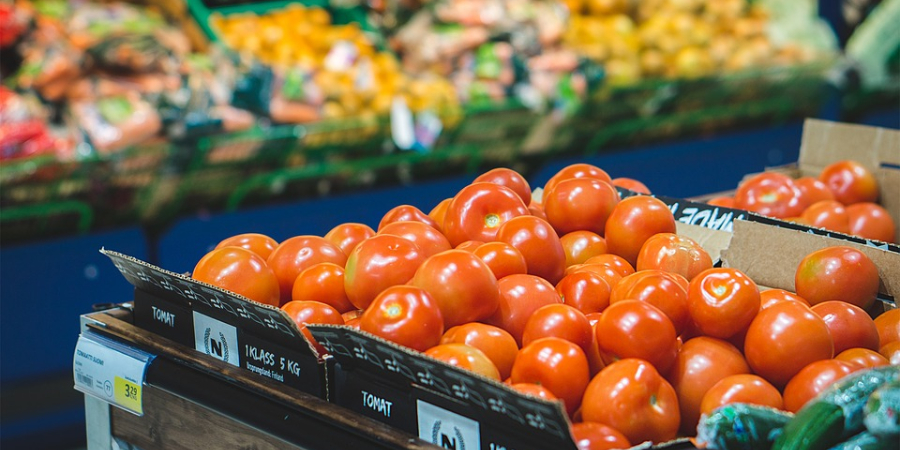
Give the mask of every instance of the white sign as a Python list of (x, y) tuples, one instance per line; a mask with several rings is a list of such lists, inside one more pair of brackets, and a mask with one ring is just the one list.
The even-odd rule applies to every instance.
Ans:
[(239, 358), (240, 354), (237, 337), (237, 330), (235, 327), (195, 311), (193, 313), (195, 344), (195, 349), (206, 354), (226, 362), (235, 366), (240, 366)]
[(154, 356), (113, 340), (81, 334), (76, 345), (73, 366), (75, 389), (142, 416), (142, 390), (146, 368)]
[(418, 431), (419, 437), (442, 448), (460, 450), (480, 450), (480, 430), (478, 422), (423, 401), (417, 399)]

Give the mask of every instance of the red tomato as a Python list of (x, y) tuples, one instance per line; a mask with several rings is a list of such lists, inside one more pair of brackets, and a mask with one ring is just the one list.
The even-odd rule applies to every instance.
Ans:
[(580, 271), (566, 275), (556, 286), (556, 290), (563, 302), (567, 305), (574, 307), (585, 314), (603, 311), (609, 304), (609, 299), (611, 290), (607, 282), (600, 275), (595, 272), (589, 271)]
[(344, 277), (346, 294), (353, 305), (360, 309), (366, 309), (380, 292), (391, 286), (405, 284), (410, 281), (418, 268), (426, 258), (416, 244), (411, 241), (401, 237), (392, 235), (376, 235), (360, 243), (350, 254), (346, 264)]
[(804, 201), (802, 193), (791, 178), (786, 175), (774, 172), (764, 172), (753, 176), (739, 185), (734, 197), (735, 207), (768, 216), (778, 218), (796, 217), (800, 215), (807, 205)]
[(571, 431), (578, 450), (600, 450), (623, 449), (631, 448), (631, 444), (627, 437), (617, 430), (609, 426), (595, 422), (582, 422), (571, 425)]
[(624, 177), (619, 177), (612, 180), (611, 183), (614, 186), (623, 188), (635, 192), (647, 195), (650, 195), (651, 193), (648, 187), (642, 182), (632, 178)]
[(308, 267), (323, 262), (328, 262), (344, 266), (348, 258), (341, 249), (322, 237), (311, 235), (304, 235), (290, 238), (282, 242), (269, 256), (266, 262), (278, 279), (282, 304), (291, 300), (291, 294), (294, 282), (299, 274)]
[(700, 417), (702, 400), (708, 389), (719, 381), (729, 376), (750, 373), (750, 369), (741, 353), (737, 348), (726, 341), (710, 337), (700, 336), (685, 342), (679, 350), (672, 368), (666, 376), (677, 394), (681, 416), (681, 432), (685, 435), (694, 435)]
[(675, 233), (675, 220), (673, 214), (663, 202), (653, 197), (645, 196), (635, 196), (621, 200), (613, 210), (606, 224), (605, 235), (609, 252), (621, 256), (633, 266), (636, 264), (637, 257), (643, 244), (652, 236), (658, 233)]
[(344, 286), (344, 268), (336, 264), (324, 262), (310, 266), (298, 275), (293, 285), (291, 297), (293, 301), (311, 300), (326, 303), (342, 313), (356, 309), (347, 297)]
[(700, 408), (700, 413), (708, 415), (715, 409), (725, 405), (736, 403), (747, 403), (779, 409), (783, 409), (783, 399), (779, 390), (760, 376), (752, 374), (738, 374), (723, 378), (711, 386), (703, 397)]
[(451, 249), (450, 243), (442, 233), (433, 227), (421, 222), (409, 221), (399, 221), (390, 223), (379, 229), (378, 234), (389, 234), (405, 238), (415, 243), (426, 257)]
[(574, 343), (580, 347), (587, 354), (591, 347), (593, 330), (588, 320), (582, 312), (571, 306), (564, 304), (550, 304), (538, 308), (527, 320), (523, 331), (522, 340), (523, 346), (543, 337), (558, 337)]
[(636, 261), (636, 269), (639, 271), (647, 269), (656, 269), (678, 274), (684, 277), (689, 281), (701, 272), (712, 267), (712, 260), (707, 251), (698, 243), (691, 238), (673, 233), (659, 233), (648, 238), (641, 248)]
[(361, 316), (357, 317), (354, 317), (346, 320), (345, 322), (345, 326), (349, 327), (356, 330), (360, 330), (360, 322)]
[(437, 345), (428, 349), (423, 354), (446, 363), (497, 381), (501, 381), (500, 375), (498, 370), (490, 359), (480, 350), (474, 347), (460, 343), (448, 343)]
[(443, 225), (448, 207), (453, 198), (447, 198), (438, 203), (427, 215), (439, 226), (435, 227), (443, 232)]
[(251, 251), (259, 256), (264, 260), (268, 258), (272, 251), (278, 246), (278, 242), (266, 235), (257, 233), (245, 233), (229, 237), (219, 242), (215, 248), (220, 248), (228, 246), (234, 246), (243, 248)]
[(527, 273), (527, 267), (525, 259), (519, 250), (509, 244), (502, 242), (491, 242), (481, 244), (473, 250), (473, 253), (485, 262), (498, 280), (508, 275)]
[(866, 202), (862, 202), (845, 207), (849, 218), (849, 225), (850, 233), (868, 239), (872, 239), (890, 243), (894, 242), (896, 226), (894, 221), (887, 210), (878, 204)]
[(596, 233), (584, 230), (579, 230), (567, 233), (560, 238), (566, 257), (566, 268), (575, 264), (583, 264), (588, 259), (602, 254), (606, 254), (607, 248), (605, 239)]
[(832, 246), (815, 251), (806, 256), (798, 265), (795, 275), (795, 287), (797, 294), (807, 300), (812, 305), (830, 300), (842, 300), (866, 309), (873, 303), (878, 293), (879, 281), (878, 269), (868, 256), (854, 248), (846, 246)]
[(319, 355), (327, 354), (327, 350), (318, 343), (306, 327), (307, 324), (321, 324), (344, 325), (345, 323), (341, 314), (335, 309), (329, 305), (318, 301), (290, 301), (280, 307), (295, 323)]
[(826, 184), (813, 177), (807, 176), (805, 177), (801, 177), (794, 180), (795, 185), (800, 189), (804, 204), (811, 205), (822, 200), (835, 200), (834, 194), (831, 191)]
[(192, 273), (192, 278), (227, 290), (243, 296), (251, 300), (277, 307), (280, 303), (279, 282), (275, 274), (262, 258), (252, 251), (239, 247), (222, 247), (211, 251), (199, 260)]
[(634, 300), (624, 300), (612, 304), (604, 310), (596, 325), (596, 337), (599, 350), (606, 364), (620, 359), (629, 358), (639, 358), (650, 363), (662, 373), (666, 373), (671, 367), (677, 352), (676, 332), (670, 320), (661, 310), (645, 302)]
[(519, 196), (525, 205), (530, 204), (532, 196), (531, 187), (525, 178), (518, 172), (510, 168), (500, 167), (488, 171), (478, 176), (473, 182), (488, 182), (500, 185), (509, 188)]
[(837, 354), (851, 348), (860, 347), (878, 351), (879, 345), (879, 337), (877, 328), (873, 319), (863, 310), (859, 307), (843, 301), (836, 300), (823, 302), (812, 306), (811, 310), (823, 319), (830, 332), (834, 345), (834, 353)]
[(539, 202), (532, 201), (528, 206), (529, 213), (534, 216), (538, 217), (546, 221), (547, 217), (543, 209), (543, 205)]
[(332, 228), (323, 238), (342, 250), (345, 255), (349, 255), (358, 244), (368, 238), (377, 234), (370, 226), (360, 223), (349, 222), (340, 224)]
[(730, 196), (718, 196), (710, 199), (705, 202), (710, 205), (728, 208), (735, 208), (734, 198)]
[(880, 348), (879, 353), (887, 359), (888, 359), (891, 365), (900, 365), (900, 341), (893, 341), (884, 345)]
[(673, 388), (660, 374), (652, 364), (639, 359), (630, 358), (617, 361), (604, 368), (591, 381), (584, 393), (582, 405), (582, 414), (584, 421), (605, 423), (621, 432), (633, 443), (651, 442), (656, 443), (666, 442), (675, 438), (679, 428), (680, 414), (677, 397)]
[(514, 337), (518, 345), (521, 345), (525, 324), (534, 311), (544, 305), (562, 303), (562, 301), (552, 285), (542, 278), (526, 274), (513, 274), (498, 280), (498, 285), (500, 296), (499, 306), (493, 315), (483, 321), (484, 322), (504, 329)]
[(731, 268), (712, 268), (701, 273), (690, 282), (688, 293), (688, 308), (693, 322), (704, 335), (727, 339), (745, 330), (760, 310), (760, 296), (758, 286), (741, 271)]
[(612, 180), (608, 173), (596, 166), (585, 163), (574, 163), (561, 169), (552, 176), (542, 188), (545, 193), (549, 191), (561, 181), (573, 178), (584, 178), (601, 180), (611, 184)]
[(461, 243), (456, 246), (455, 249), (474, 253), (475, 249), (486, 243), (478, 240), (469, 240)]
[(607, 364), (603, 361), (603, 357), (600, 352), (596, 336), (596, 324), (599, 320), (601, 313), (591, 313), (585, 315), (591, 325), (592, 329), (592, 341), (590, 351), (587, 352), (591, 378), (601, 371), (605, 366)]
[(511, 374), (511, 383), (536, 383), (546, 388), (564, 403), (566, 410), (570, 416), (577, 410), (581, 403), (583, 393), (589, 381), (589, 370), (587, 358), (579, 346), (566, 340), (554, 337), (546, 337), (532, 342), (520, 350), (515, 359)]
[(655, 306), (668, 317), (675, 329), (676, 335), (680, 335), (690, 319), (688, 305), (687, 281), (679, 275), (659, 270), (648, 270), (636, 272), (621, 279), (611, 291), (609, 302), (613, 304), (626, 300), (639, 300)]
[(411, 284), (429, 292), (441, 310), (446, 330), (457, 325), (489, 318), (498, 308), (500, 297), (497, 280), (486, 263), (472, 253), (459, 250), (449, 250), (433, 256), (424, 261), (415, 273)]
[(822, 319), (805, 306), (795, 302), (780, 302), (761, 310), (751, 324), (747, 332), (744, 345), (745, 358), (753, 371), (777, 387), (781, 388), (804, 367), (812, 362), (834, 357), (833, 345), (828, 328)]
[(882, 355), (876, 351), (865, 348), (850, 348), (838, 354), (834, 359), (856, 365), (858, 368), (863, 369), (889, 365), (889, 361)]
[(535, 383), (516, 383), (509, 385), (514, 389), (524, 394), (550, 401), (558, 400), (547, 388)]
[(846, 205), (850, 205), (862, 202), (875, 202), (878, 198), (878, 183), (873, 173), (860, 163), (849, 160), (841, 160), (833, 163), (825, 167), (819, 174), (819, 180), (826, 184), (834, 195), (836, 200)]
[(879, 336), (879, 345), (882, 346), (892, 342), (900, 341), (900, 309), (895, 308), (886, 311), (877, 316), (874, 320)]
[(600, 180), (585, 178), (574, 178), (560, 181), (552, 190), (544, 192), (542, 203), (548, 221), (560, 235), (581, 230), (591, 231), (599, 235), (603, 235), (606, 222), (616, 204), (619, 202), (619, 194), (611, 184)]
[(634, 268), (630, 263), (620, 256), (609, 253), (596, 256), (585, 261), (585, 264), (594, 264), (607, 265), (616, 270), (622, 278), (635, 272)]
[(447, 329), (441, 339), (440, 344), (455, 343), (465, 344), (479, 349), (491, 360), (498, 370), (501, 379), (506, 379), (510, 376), (512, 365), (519, 348), (514, 338), (506, 331), (497, 327), (481, 323), (472, 322)]
[(587, 271), (595, 273), (601, 277), (610, 287), (612, 291), (622, 278), (619, 271), (610, 265), (600, 264), (583, 264), (581, 265), (574, 265), (567, 268), (566, 272), (567, 276), (569, 274)]
[(792, 377), (783, 391), (784, 409), (790, 412), (795, 413), (801, 409), (807, 402), (843, 377), (857, 370), (862, 370), (858, 367), (848, 362), (829, 359), (812, 362)]
[(803, 212), (801, 217), (805, 223), (811, 226), (847, 234), (850, 232), (849, 216), (842, 203), (833, 200), (822, 200), (808, 206)]
[(418, 208), (411, 205), (398, 205), (387, 212), (382, 218), (377, 228), (377, 231), (381, 231), (383, 227), (393, 222), (410, 221), (416, 221), (424, 223), (437, 229), (440, 227), (433, 219)]
[(565, 274), (565, 251), (556, 232), (549, 223), (535, 216), (526, 215), (513, 218), (500, 226), (496, 236), (497, 241), (504, 242), (518, 249), (524, 256), (529, 274), (541, 277), (553, 284), (557, 283)]
[(455, 246), (467, 240), (493, 241), (501, 226), (515, 217), (529, 214), (527, 207), (513, 190), (493, 183), (480, 182), (468, 185), (459, 191), (448, 206), (442, 229), (451, 244)]
[(760, 292), (760, 310), (764, 309), (772, 305), (782, 301), (792, 301), (797, 302), (805, 306), (810, 307), (809, 302), (797, 295), (788, 291), (781, 289), (768, 289)]
[(443, 321), (440, 310), (428, 292), (414, 286), (396, 285), (384, 289), (371, 303), (360, 318), (360, 330), (370, 333), (403, 346), (420, 351), (424, 351), (439, 344), (444, 331)]

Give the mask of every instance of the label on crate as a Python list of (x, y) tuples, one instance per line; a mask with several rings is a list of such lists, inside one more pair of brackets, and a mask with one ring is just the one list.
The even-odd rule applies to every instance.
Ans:
[(206, 354), (236, 366), (240, 366), (240, 353), (238, 345), (237, 333), (237, 329), (233, 326), (195, 311), (194, 310), (193, 315), (194, 327), (195, 349)]
[(77, 341), (73, 363), (75, 389), (138, 415), (142, 415), (142, 388), (147, 367), (154, 356), (121, 343), (92, 334), (82, 334)]
[(321, 381), (319, 377), (318, 365), (315, 358), (297, 351), (288, 349), (247, 333), (241, 333), (239, 337), (241, 348), (241, 366), (253, 373), (271, 379), (300, 390), (319, 390), (321, 386)]
[(481, 449), (480, 428), (478, 422), (421, 400), (417, 400), (418, 434), (421, 439), (447, 449), (472, 449), (477, 450)]

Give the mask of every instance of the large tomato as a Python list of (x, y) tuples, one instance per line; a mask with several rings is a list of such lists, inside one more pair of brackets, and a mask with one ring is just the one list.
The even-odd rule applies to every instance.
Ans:
[(834, 345), (834, 353), (838, 354), (848, 349), (860, 347), (877, 351), (879, 347), (879, 337), (877, 328), (873, 319), (863, 310), (857, 306), (840, 300), (821, 302), (812, 306), (811, 310), (823, 319), (830, 332)]
[(520, 350), (515, 359), (510, 377), (511, 383), (536, 383), (545, 387), (559, 399), (563, 401), (567, 412), (571, 416), (581, 404), (583, 393), (589, 381), (589, 368), (586, 356), (579, 346), (563, 339), (554, 337), (546, 337), (532, 342)]
[(834, 194), (831, 191), (826, 184), (816, 178), (809, 176), (794, 179), (795, 184), (801, 192), (805, 204), (810, 205), (823, 200), (835, 200)]
[(712, 268), (701, 273), (690, 282), (688, 293), (688, 308), (693, 322), (704, 335), (727, 339), (745, 330), (760, 310), (760, 296), (758, 286), (741, 271), (731, 268)]
[(834, 195), (836, 200), (846, 205), (850, 205), (861, 202), (875, 202), (878, 198), (878, 183), (873, 173), (860, 163), (850, 160), (841, 160), (833, 163), (825, 167), (819, 174), (819, 180), (826, 184)]
[(347, 262), (347, 257), (341, 249), (322, 237), (312, 235), (294, 236), (282, 242), (269, 256), (266, 262), (278, 279), (282, 304), (291, 300), (291, 292), (295, 281), (300, 272), (313, 265), (323, 262), (328, 262), (343, 266)]
[(649, 269), (636, 272), (621, 279), (612, 290), (609, 299), (610, 305), (625, 300), (638, 300), (646, 302), (660, 309), (670, 320), (676, 331), (676, 335), (680, 335), (684, 330), (690, 318), (688, 310), (688, 282), (680, 275), (659, 270)]
[(480, 244), (471, 251), (486, 263), (498, 280), (508, 275), (527, 273), (527, 265), (524, 257), (519, 250), (509, 244), (497, 241)]
[(236, 293), (252, 300), (277, 307), (281, 304), (280, 299), (279, 281), (273, 271), (259, 255), (242, 247), (223, 247), (212, 250), (201, 258), (196, 265), (191, 275), (195, 279)]
[(638, 180), (632, 178), (626, 177), (619, 177), (612, 180), (611, 183), (614, 186), (623, 188), (635, 192), (647, 195), (651, 195), (651, 192), (647, 186), (642, 182)]
[(439, 226), (435, 227), (443, 232), (443, 225), (445, 218), (447, 210), (451, 201), (452, 201), (452, 197), (445, 199), (441, 201), (433, 208), (429, 211), (428, 216)]
[(894, 242), (896, 226), (894, 221), (889, 212), (883, 207), (877, 204), (868, 202), (862, 202), (845, 207), (849, 218), (849, 225), (850, 233), (864, 238), (877, 240), (890, 243)]
[(762, 377), (752, 374), (739, 374), (726, 377), (709, 387), (701, 402), (700, 414), (709, 414), (718, 407), (735, 403), (747, 403), (779, 409), (783, 409), (783, 399), (780, 391)]
[(343, 325), (345, 322), (340, 312), (328, 304), (316, 301), (290, 301), (280, 307), (295, 323), (310, 343), (315, 347), (317, 352), (321, 355), (327, 353), (326, 349), (316, 342), (313, 336), (306, 327), (307, 324), (322, 324)]
[(405, 285), (395, 285), (384, 289), (371, 303), (360, 318), (360, 330), (370, 333), (403, 346), (420, 351), (424, 351), (438, 344), (444, 332), (443, 320), (439, 307), (427, 292), (417, 287)]
[(534, 311), (544, 305), (562, 303), (562, 301), (552, 285), (542, 278), (526, 274), (513, 274), (498, 280), (498, 286), (500, 294), (499, 306), (493, 315), (483, 321), (484, 322), (502, 328), (511, 334), (520, 346), (525, 324)]
[(850, 230), (849, 216), (843, 204), (834, 200), (824, 200), (809, 205), (803, 212), (801, 217), (805, 223), (811, 226), (847, 234)]
[(567, 166), (556, 172), (544, 185), (543, 190), (545, 193), (551, 190), (560, 182), (568, 179), (577, 178), (584, 178), (600, 180), (610, 183), (613, 181), (606, 171), (596, 166), (585, 163), (575, 163)]
[(499, 308), (500, 294), (497, 280), (491, 270), (484, 261), (472, 253), (456, 249), (445, 251), (430, 257), (422, 263), (415, 273), (410, 284), (429, 292), (441, 311), (446, 329), (462, 324), (485, 319), (493, 314)]
[(801, 409), (807, 402), (840, 379), (861, 368), (848, 362), (831, 359), (826, 359), (813, 362), (803, 368), (788, 382), (783, 391), (784, 409), (790, 412), (795, 413)]
[(517, 194), (522, 200), (525, 205), (531, 204), (532, 195), (531, 187), (525, 178), (518, 172), (512, 169), (503, 167), (499, 167), (490, 170), (480, 175), (473, 180), (473, 183), (480, 182), (488, 182), (507, 187)]
[(588, 271), (596, 273), (607, 282), (611, 289), (614, 289), (619, 282), (623, 277), (621, 274), (621, 270), (607, 264), (603, 264), (585, 263), (587, 264), (573, 265), (566, 269), (566, 274)]
[(493, 183), (483, 182), (477, 182), (469, 185), (461, 189), (453, 198), (447, 208), (443, 224), (441, 228), (447, 238), (454, 247), (467, 240), (479, 240), (485, 242), (493, 241), (500, 227), (513, 218), (529, 214), (527, 206), (515, 192), (508, 188)]
[(593, 330), (588, 320), (582, 312), (571, 306), (564, 304), (552, 304), (543, 306), (537, 309), (526, 322), (523, 332), (522, 340), (523, 346), (543, 337), (558, 337), (579, 345), (586, 354), (590, 351), (593, 335)]
[(621, 256), (634, 267), (642, 245), (652, 236), (658, 233), (675, 233), (676, 229), (674, 216), (665, 203), (653, 197), (640, 195), (624, 199), (615, 206), (606, 223), (605, 236), (609, 252)]
[(739, 185), (734, 198), (735, 207), (772, 217), (780, 218), (799, 217), (807, 205), (804, 201), (802, 193), (791, 178), (786, 175), (774, 172), (764, 172), (753, 176)]
[(620, 359), (631, 358), (638, 358), (649, 362), (662, 373), (666, 373), (671, 367), (677, 354), (677, 342), (675, 329), (668, 317), (660, 310), (648, 303), (636, 300), (624, 300), (612, 304), (604, 310), (595, 327), (595, 333), (599, 351), (607, 364)]
[(475, 249), (486, 243), (479, 240), (468, 240), (459, 244), (454, 247), (456, 249), (474, 253)]
[(674, 390), (653, 365), (643, 360), (630, 358), (617, 361), (604, 368), (591, 380), (584, 394), (582, 404), (582, 416), (584, 421), (605, 423), (622, 432), (634, 444), (650, 441), (654, 443), (666, 442), (675, 438), (679, 429), (680, 414), (677, 397)]
[(553, 284), (557, 283), (563, 276), (565, 272), (565, 252), (557, 233), (547, 221), (531, 215), (525, 215), (510, 219), (499, 228), (496, 235), (496, 240), (507, 243), (518, 249), (524, 256), (529, 274), (541, 277)]
[(361, 242), (377, 233), (370, 226), (360, 223), (348, 222), (337, 225), (327, 232), (324, 238), (342, 250), (344, 254), (349, 256), (353, 249)]
[(609, 305), (610, 289), (609, 285), (600, 275), (595, 272), (589, 271), (581, 271), (568, 274), (556, 285), (556, 290), (563, 302), (567, 305), (573, 306), (585, 314), (601, 312)]
[(890, 343), (900, 341), (900, 309), (896, 308), (886, 311), (874, 318), (874, 320), (879, 336), (879, 344), (881, 347)]
[(609, 253), (605, 254), (599, 255), (592, 257), (585, 261), (585, 264), (594, 264), (607, 265), (617, 271), (622, 278), (635, 272), (635, 268), (630, 263), (620, 256)]
[(784, 301), (792, 301), (797, 302), (805, 306), (810, 307), (809, 302), (796, 294), (782, 289), (769, 289), (760, 291), (760, 310), (764, 309), (776, 303)]
[(659, 233), (647, 239), (641, 248), (636, 261), (636, 270), (656, 269), (679, 274), (689, 281), (701, 272), (712, 267), (712, 260), (707, 251), (698, 243), (691, 238), (673, 233)]
[(748, 328), (744, 344), (744, 355), (752, 370), (780, 389), (804, 367), (812, 362), (825, 359), (830, 359), (834, 356), (832, 339), (824, 321), (807, 307), (795, 302), (780, 302), (761, 310)]
[(561, 181), (551, 190), (543, 192), (542, 205), (548, 221), (560, 235), (581, 230), (591, 231), (600, 235), (604, 233), (606, 221), (613, 209), (620, 199), (618, 193), (612, 185), (604, 181), (587, 178), (574, 178)]
[(549, 401), (557, 400), (556, 396), (546, 388), (536, 383), (515, 383), (510, 385), (512, 388), (521, 393)]
[(873, 303), (878, 293), (879, 283), (878, 269), (868, 256), (854, 248), (846, 246), (831, 246), (810, 253), (799, 263), (795, 275), (795, 289), (798, 295), (804, 298), (812, 305), (831, 300), (842, 300), (866, 309)]
[(380, 231), (385, 226), (393, 222), (408, 221), (416, 221), (424, 223), (438, 229), (439, 225), (428, 215), (415, 206), (409, 205), (398, 205), (387, 212), (382, 218), (376, 230)]
[(399, 236), (408, 239), (415, 243), (426, 257), (451, 249), (450, 243), (442, 233), (433, 227), (422, 222), (410, 221), (399, 221), (390, 223), (379, 229), (378, 234), (389, 234)]
[(631, 444), (626, 436), (617, 430), (604, 424), (595, 422), (581, 422), (571, 425), (571, 432), (578, 450), (601, 450), (624, 449), (630, 448)]
[(326, 303), (342, 313), (356, 309), (347, 297), (344, 285), (344, 267), (333, 263), (323, 262), (309, 267), (301, 272), (295, 280), (292, 290), (291, 300), (295, 301), (300, 300), (311, 300)]
[(606, 254), (607, 248), (605, 239), (598, 234), (591, 231), (580, 230), (567, 233), (559, 238), (563, 247), (566, 258), (566, 268), (575, 264), (582, 264), (590, 258), (604, 254)]
[(499, 372), (500, 378), (504, 380), (510, 376), (512, 366), (519, 348), (514, 338), (506, 331), (494, 326), (475, 322), (455, 326), (446, 330), (440, 341), (441, 344), (454, 343), (462, 343), (479, 349), (493, 362)]
[(229, 237), (219, 242), (215, 248), (220, 248), (230, 246), (242, 247), (255, 253), (264, 260), (268, 258), (272, 251), (278, 246), (278, 242), (272, 238), (264, 234), (256, 233), (244, 233)]
[(412, 279), (417, 269), (426, 258), (416, 244), (409, 240), (398, 236), (390, 235), (376, 235), (360, 243), (350, 254), (346, 264), (344, 277), (346, 294), (353, 305), (360, 309), (366, 309), (379, 293), (388, 287), (396, 285), (405, 284)]
[(847, 362), (863, 369), (889, 365), (890, 363), (885, 357), (876, 351), (864, 348), (850, 348), (836, 355), (834, 359), (837, 360)]
[(461, 343), (443, 343), (430, 348), (424, 352), (425, 355), (496, 381), (502, 381), (498, 370), (494, 364), (487, 355), (477, 348), (472, 346)]

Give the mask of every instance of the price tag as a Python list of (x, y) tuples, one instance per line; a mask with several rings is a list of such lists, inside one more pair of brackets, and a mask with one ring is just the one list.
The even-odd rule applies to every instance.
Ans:
[(142, 390), (146, 369), (154, 356), (119, 342), (90, 333), (85, 333), (80, 336), (76, 345), (73, 366), (75, 389), (93, 396), (138, 415), (142, 415)]

